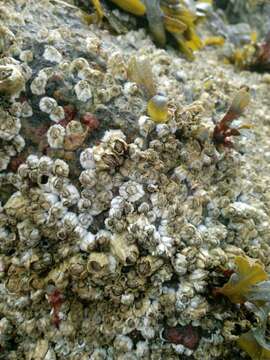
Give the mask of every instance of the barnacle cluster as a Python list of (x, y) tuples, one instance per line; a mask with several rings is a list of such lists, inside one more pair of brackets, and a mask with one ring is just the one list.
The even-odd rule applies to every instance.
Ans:
[[(241, 358), (240, 350), (235, 346), (233, 330), (238, 323), (243, 330), (246, 324), (233, 307), (216, 300), (208, 288), (222, 287), (221, 269), (233, 267), (236, 255), (244, 256), (244, 251), (269, 267), (268, 180), (255, 169), (244, 152), (252, 140), (238, 136), (238, 147), (222, 148), (239, 124), (232, 124), (247, 106), (249, 96), (240, 78), (234, 84), (220, 66), (216, 70), (218, 81), (212, 79), (213, 64), (203, 60), (195, 65), (155, 47), (144, 31), (131, 32), (122, 37), (122, 45), (106, 31), (82, 22), (76, 7), (57, 1), (42, 0), (42, 4), (33, 0), (17, 3), (7, 0), (4, 7), (0, 5), (0, 18), (5, 17), (5, 27), (1, 28), (0, 44), (2, 73), (0, 120), (0, 358), (6, 360), (25, 359), (60, 360), (135, 359), (219, 359), (234, 355), (237, 359)], [(229, 110), (237, 111), (232, 120), (224, 110), (231, 96), (237, 93)], [(255, 115), (267, 123), (264, 103)], [(166, 1), (161, 3), (165, 10), (174, 3)], [(50, 20), (46, 26), (39, 21), (45, 17)], [(146, 44), (136, 51), (136, 42)], [(252, 85), (248, 76), (245, 82)]]

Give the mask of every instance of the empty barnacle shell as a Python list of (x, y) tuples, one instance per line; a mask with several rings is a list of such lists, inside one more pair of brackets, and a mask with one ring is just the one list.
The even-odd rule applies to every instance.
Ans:
[(19, 66), (17, 66), (12, 64), (9, 64), (5, 65), (0, 65), (0, 93), (11, 96), (18, 95), (24, 88), (25, 84), (25, 80), (20, 70)]
[(66, 132), (64, 127), (58, 124), (56, 125), (51, 126), (47, 132), (47, 139), (50, 146), (51, 147), (55, 149), (62, 149), (64, 146), (64, 142), (65, 134)]
[(116, 269), (117, 263), (116, 259), (109, 253), (101, 253), (93, 252), (89, 255), (87, 263), (87, 268), (88, 272), (94, 276), (98, 277), (102, 277), (111, 273), (114, 273)]

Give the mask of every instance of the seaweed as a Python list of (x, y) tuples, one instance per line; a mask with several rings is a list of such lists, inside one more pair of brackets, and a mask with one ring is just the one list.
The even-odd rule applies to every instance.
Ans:
[(231, 275), (229, 282), (225, 284), (222, 288), (217, 289), (217, 292), (222, 294), (228, 297), (230, 301), (236, 304), (245, 302), (247, 299), (252, 286), (257, 284), (269, 278), (263, 267), (259, 262), (248, 257), (238, 256), (235, 259), (235, 263), (237, 266), (237, 271)]
[[(193, 52), (202, 48), (204, 44), (201, 40), (196, 31), (196, 26), (198, 21), (202, 16), (189, 8), (184, 1), (180, 0), (112, 0), (110, 1), (122, 9), (136, 16), (146, 16), (149, 26), (149, 28), (154, 40), (159, 46), (164, 47), (168, 41), (167, 33), (169, 33), (176, 43), (179, 49), (189, 60), (193, 60), (194, 57)], [(100, 0), (91, 0), (100, 19), (103, 15)], [(222, 44), (224, 39), (215, 38), (213, 41), (209, 40), (205, 45), (218, 44)], [(206, 1), (211, 5), (213, 1)]]
[(236, 119), (240, 117), (248, 105), (250, 101), (249, 89), (246, 85), (237, 92), (229, 108), (226, 113), (223, 117), (216, 125), (214, 129), (213, 135), (213, 139), (216, 145), (222, 145), (228, 147), (232, 147), (233, 143), (231, 137), (234, 136), (240, 136), (241, 134), (239, 130), (252, 127), (248, 124), (244, 124), (238, 127), (231, 127), (231, 123)]

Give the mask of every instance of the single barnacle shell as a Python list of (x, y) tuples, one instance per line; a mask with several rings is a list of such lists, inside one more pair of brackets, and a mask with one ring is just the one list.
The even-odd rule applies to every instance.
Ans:
[(60, 149), (63, 148), (64, 145), (65, 129), (63, 126), (59, 125), (52, 125), (47, 132), (47, 139), (50, 146), (51, 147), (56, 149)]
[(50, 157), (44, 156), (43, 156), (39, 159), (38, 168), (40, 174), (49, 175), (51, 173), (53, 166), (54, 162), (53, 161)]
[(0, 53), (3, 53), (7, 51), (13, 43), (16, 43), (16, 38), (12, 31), (7, 27), (3, 25), (1, 25), (0, 28)]
[(6, 65), (0, 65), (0, 93), (6, 94), (11, 96), (18, 95), (24, 88), (25, 84), (25, 80), (20, 70), (19, 66), (17, 66), (12, 64), (8, 64)]
[(77, 58), (71, 62), (69, 70), (71, 72), (78, 72), (84, 69), (85, 68), (89, 68), (89, 64), (87, 60), (84, 58)]
[(0, 139), (6, 140), (8, 141), (14, 138), (19, 132), (21, 128), (21, 123), (20, 119), (14, 116), (12, 116), (7, 112), (1, 109), (0, 107), (0, 116), (1, 120), (0, 125)]
[(39, 103), (39, 106), (40, 110), (46, 113), (51, 114), (53, 110), (57, 107), (57, 103), (55, 99), (54, 98), (46, 97), (42, 97)]
[(16, 135), (12, 140), (12, 144), (15, 148), (17, 152), (21, 152), (24, 148), (25, 146), (25, 142), (24, 138), (20, 135)]
[(150, 276), (162, 266), (164, 262), (161, 258), (156, 257), (152, 256), (148, 255), (150, 256), (141, 257), (138, 261), (136, 265), (136, 269), (138, 274), (141, 276), (146, 277)]
[(69, 165), (64, 161), (60, 159), (56, 159), (53, 165), (53, 169), (52, 170), (54, 175), (61, 177), (68, 177), (69, 173)]
[(95, 164), (93, 152), (93, 150), (92, 148), (88, 148), (81, 152), (80, 157), (80, 162), (81, 166), (85, 169), (95, 169), (96, 165)]
[(83, 80), (85, 80), (90, 83), (90, 84), (95, 86), (97, 85), (101, 85), (104, 80), (104, 75), (101, 71), (88, 67), (84, 67), (83, 69), (78, 72), (78, 77)]
[(74, 230), (76, 226), (77, 226), (79, 222), (78, 217), (74, 212), (67, 212), (64, 216), (62, 222), (63, 220), (63, 225), (66, 231), (70, 232), (70, 231)]
[(117, 352), (122, 353), (126, 353), (132, 350), (133, 346), (133, 342), (131, 338), (125, 335), (117, 335), (114, 341), (114, 348), (115, 348)]
[(22, 194), (22, 193), (18, 191), (11, 195), (11, 196), (8, 200), (4, 206), (4, 209), (7, 215), (16, 219), (20, 220), (24, 220), (28, 215), (27, 209), (29, 208), (29, 199)]
[(176, 253), (176, 254), (172, 261), (172, 266), (173, 264), (174, 269), (178, 275), (184, 275), (187, 271), (188, 264), (186, 256), (180, 253)]
[(49, 116), (52, 121), (57, 122), (58, 122), (64, 119), (65, 118), (65, 114), (64, 110), (62, 106), (55, 106), (57, 107), (53, 108)]
[(87, 263), (87, 268), (88, 272), (94, 276), (98, 277), (102, 277), (111, 273), (114, 273), (116, 269), (117, 265), (117, 261), (116, 260), (111, 254), (93, 252), (89, 255)]
[(30, 86), (30, 88), (33, 94), (38, 95), (42, 95), (46, 93), (46, 88), (45, 90), (47, 83), (48, 79), (46, 75), (41, 76), (40, 74), (40, 76), (36, 76), (32, 82)]
[(84, 129), (80, 121), (73, 120), (69, 122), (66, 127), (66, 135), (69, 136), (76, 134), (80, 134), (84, 133)]
[(89, 189), (93, 188), (97, 183), (97, 180), (95, 171), (90, 169), (88, 170), (82, 171), (79, 178), (80, 183), (85, 187)]
[(37, 244), (41, 238), (39, 231), (29, 219), (25, 219), (23, 222), (19, 222), (17, 225), (18, 232), (20, 240), (28, 245), (33, 246), (37, 245)]
[(29, 168), (30, 169), (32, 170), (37, 168), (39, 163), (39, 159), (38, 156), (34, 155), (29, 155), (26, 160), (26, 163)]
[(90, 84), (85, 80), (81, 80), (75, 85), (74, 89), (77, 97), (79, 101), (85, 102), (91, 99), (92, 97), (92, 92)]
[(84, 226), (80, 226), (81, 229), (83, 229), (83, 231), (81, 230), (82, 237), (81, 235), (79, 245), (81, 250), (87, 252), (88, 252), (92, 251), (95, 247), (96, 246), (95, 235), (90, 232), (87, 232), (85, 227)]
[(122, 56), (120, 52), (114, 52), (116, 53), (112, 53), (108, 59), (108, 64), (107, 62), (108, 70), (111, 73), (115, 79), (120, 80), (126, 80), (127, 78), (127, 68), (126, 63)]
[(155, 128), (156, 124), (155, 123), (150, 117), (146, 116), (140, 116), (139, 120), (138, 121), (139, 129), (140, 133), (143, 137), (147, 137)]
[(69, 184), (63, 188), (61, 192), (61, 196), (62, 200), (64, 206), (69, 206), (74, 205), (79, 201), (80, 197), (79, 193), (77, 189), (74, 185), (70, 184)]
[(96, 234), (96, 240), (97, 244), (101, 247), (105, 247), (109, 246), (110, 242), (111, 242), (112, 234), (110, 231), (101, 229)]
[(134, 181), (127, 181), (120, 186), (119, 190), (119, 194), (125, 199), (126, 199), (131, 202), (135, 202), (142, 198), (143, 197), (145, 193), (142, 185), (137, 183)]
[(87, 229), (92, 223), (93, 222), (93, 218), (89, 213), (85, 212), (81, 213), (78, 216), (79, 221), (82, 226)]
[(45, 45), (45, 50), (43, 56), (45, 59), (51, 62), (53, 62), (60, 63), (62, 60), (62, 56), (61, 54), (55, 47), (47, 45), (46, 47)]
[(27, 178), (29, 175), (30, 170), (27, 164), (21, 164), (18, 168), (17, 172), (19, 176), (23, 179)]
[(139, 255), (139, 251), (136, 245), (130, 245), (126, 238), (128, 234), (124, 232), (120, 234), (116, 233), (112, 236), (111, 242), (111, 246), (112, 252), (124, 265), (130, 265), (135, 263), (136, 262)]

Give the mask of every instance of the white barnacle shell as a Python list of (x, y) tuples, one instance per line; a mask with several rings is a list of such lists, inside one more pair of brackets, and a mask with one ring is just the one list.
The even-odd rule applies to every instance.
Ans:
[(84, 129), (80, 121), (73, 120), (69, 122), (66, 127), (66, 135), (69, 136), (75, 134), (80, 134), (84, 133)]
[(92, 92), (90, 84), (85, 80), (81, 80), (75, 85), (74, 89), (77, 97), (79, 101), (85, 102), (91, 99), (92, 97)]
[(96, 167), (93, 153), (93, 149), (92, 148), (88, 148), (81, 152), (80, 157), (80, 162), (81, 166), (85, 169), (95, 169), (95, 167)]
[(51, 114), (53, 110), (57, 107), (57, 103), (55, 99), (50, 97), (42, 97), (39, 103), (39, 106), (40, 110), (46, 113)]
[(77, 189), (74, 185), (70, 184), (64, 186), (61, 192), (61, 196), (63, 203), (63, 205), (68, 206), (74, 205), (79, 201), (80, 197), (79, 193)]
[(88, 231), (89, 232), (87, 232), (85, 227), (81, 224), (80, 228), (84, 229), (84, 231), (83, 236), (80, 237), (79, 244), (80, 250), (87, 252), (88, 252), (92, 251), (95, 247), (96, 246), (95, 235)]
[(78, 224), (79, 223), (78, 216), (73, 212), (67, 211), (69, 212), (66, 212), (62, 220), (65, 230), (70, 231), (74, 230), (74, 229)]
[(127, 76), (127, 69), (124, 58), (120, 52), (113, 52), (108, 59), (108, 63), (107, 64), (109, 72), (117, 79), (120, 80), (126, 80)]
[(136, 354), (139, 359), (142, 358), (147, 358), (149, 355), (149, 345), (147, 341), (139, 341), (136, 345)]
[(155, 129), (156, 125), (151, 119), (150, 117), (146, 116), (140, 116), (139, 120), (138, 121), (139, 128), (140, 134), (144, 137), (146, 137)]
[(143, 197), (145, 193), (142, 185), (134, 181), (127, 181), (120, 186), (119, 191), (120, 196), (121, 196), (125, 199), (131, 202), (135, 202), (142, 198)]
[(53, 166), (52, 170), (54, 175), (61, 177), (68, 177), (69, 173), (69, 165), (64, 161), (60, 159), (56, 159), (53, 165)]
[(31, 169), (35, 169), (37, 168), (39, 163), (39, 159), (38, 156), (34, 155), (29, 155), (26, 160), (26, 163), (30, 170)]
[(45, 90), (47, 83), (47, 81), (48, 79), (46, 75), (42, 75), (44, 76), (36, 76), (32, 82), (30, 86), (30, 88), (33, 94), (37, 95), (41, 95), (45, 94), (46, 90)]
[(180, 253), (176, 253), (175, 256), (172, 261), (172, 264), (176, 273), (179, 275), (184, 275), (187, 271), (187, 269), (188, 265), (186, 256)]
[(125, 353), (129, 351), (133, 348), (133, 342), (130, 337), (123, 335), (117, 335), (114, 341), (114, 348), (119, 352), (123, 352)]
[(95, 170), (89, 169), (81, 172), (79, 179), (80, 182), (84, 187), (89, 188), (89, 189), (94, 187), (97, 183), (96, 173)]
[(159, 124), (156, 126), (156, 130), (158, 138), (160, 138), (167, 137), (170, 133), (170, 127), (166, 124)]
[(84, 69), (89, 67), (89, 65), (88, 61), (84, 58), (75, 58), (71, 63), (69, 69), (70, 72), (78, 72)]
[(51, 112), (49, 116), (52, 121), (57, 122), (58, 122), (64, 119), (65, 118), (65, 114), (64, 110), (62, 106), (56, 106)]
[(47, 136), (48, 142), (51, 148), (59, 149), (63, 148), (64, 145), (65, 129), (64, 127), (58, 124), (51, 126), (47, 132)]
[(107, 353), (106, 349), (105, 349), (99, 348), (101, 349), (95, 349), (91, 355), (89, 359), (90, 360), (104, 360), (109, 359), (109, 356), (108, 358)]
[(106, 131), (102, 139), (102, 142), (111, 144), (112, 143), (116, 140), (121, 140), (125, 141), (126, 140), (126, 136), (124, 134), (121, 130), (109, 130), (107, 131)]
[(23, 150), (25, 146), (25, 142), (24, 138), (20, 135), (16, 135), (12, 140), (12, 144), (15, 148), (18, 153), (22, 151)]
[(0, 115), (1, 119), (0, 124), (0, 139), (6, 140), (8, 141), (14, 138), (19, 132), (21, 128), (21, 123), (20, 119), (14, 116), (9, 115), (9, 113), (4, 111), (0, 108)]
[(20, 67), (12, 64), (8, 64), (6, 65), (0, 65), (0, 93), (2, 93), (13, 96), (18, 96), (20, 93), (24, 88), (25, 84), (25, 80), (20, 70)]
[(38, 168), (40, 174), (49, 175), (51, 173), (53, 166), (53, 161), (50, 157), (46, 156), (43, 156), (39, 159)]
[(43, 56), (45, 59), (51, 62), (53, 62), (60, 63), (62, 59), (62, 55), (61, 54), (55, 47), (47, 45), (46, 47), (45, 45), (45, 50)]
[(93, 222), (93, 218), (89, 213), (85, 212), (81, 213), (78, 216), (79, 221), (81, 225), (87, 229), (91, 224)]

